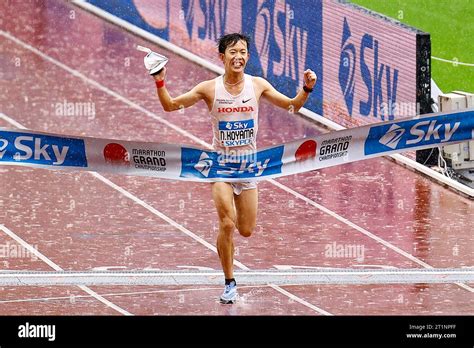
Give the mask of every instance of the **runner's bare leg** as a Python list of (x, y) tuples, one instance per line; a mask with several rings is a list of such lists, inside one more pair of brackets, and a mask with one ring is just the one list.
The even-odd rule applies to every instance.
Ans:
[(219, 231), (217, 239), (217, 248), (224, 274), (226, 279), (230, 279), (233, 278), (233, 260), (234, 250), (233, 235), (235, 228), (235, 222), (236, 216), (233, 202), (234, 198), (233, 190), (230, 184), (222, 182), (217, 182), (212, 185), (212, 192), (213, 198), (217, 211), (219, 219)]
[(243, 190), (240, 195), (235, 195), (234, 198), (236, 210), (236, 226), (240, 234), (245, 237), (250, 237), (254, 230), (256, 226), (258, 203), (258, 189), (254, 188), (256, 189)]

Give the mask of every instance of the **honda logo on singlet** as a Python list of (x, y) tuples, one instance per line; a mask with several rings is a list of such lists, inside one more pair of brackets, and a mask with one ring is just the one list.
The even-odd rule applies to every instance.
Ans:
[(254, 110), (254, 108), (250, 106), (246, 107), (221, 107), (217, 109), (217, 112), (220, 113), (234, 113), (249, 112), (253, 112)]

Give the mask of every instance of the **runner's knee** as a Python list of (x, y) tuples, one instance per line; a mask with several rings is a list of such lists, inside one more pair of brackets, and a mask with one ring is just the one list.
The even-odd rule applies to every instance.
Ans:
[(230, 218), (229, 217), (225, 217), (220, 220), (220, 226), (222, 231), (227, 234), (232, 234), (234, 230), (235, 226), (235, 225), (234, 221)]
[(239, 233), (244, 237), (249, 237), (251, 236), (253, 232), (253, 228), (245, 227), (241, 227), (239, 228), (238, 229)]

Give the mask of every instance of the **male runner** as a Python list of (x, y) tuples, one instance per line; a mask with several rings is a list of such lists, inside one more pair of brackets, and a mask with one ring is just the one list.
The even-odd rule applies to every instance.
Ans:
[[(304, 72), (304, 86), (293, 99), (280, 93), (265, 79), (245, 74), (244, 70), (249, 58), (249, 37), (237, 32), (220, 37), (218, 44), (219, 55), (224, 65), (225, 74), (214, 79), (201, 82), (189, 91), (175, 98), (171, 97), (165, 86), (166, 67), (155, 77), (158, 97), (165, 111), (172, 111), (189, 107), (201, 100), (205, 101), (210, 112), (214, 136), (213, 141), (214, 150), (230, 155), (245, 155), (256, 150), (256, 141), (258, 126), (258, 105), (260, 97), (266, 97), (272, 104), (293, 112), (299, 111), (312, 91), (317, 79), (315, 73), (309, 69)], [(236, 228), (243, 237), (250, 237), (256, 225), (258, 198), (257, 186), (255, 182), (241, 182), (235, 183), (217, 182), (212, 184), (212, 193), (219, 219), (219, 231), (217, 239), (217, 248), (225, 278), (225, 289), (220, 298), (221, 303), (234, 303), (237, 298), (237, 288), (233, 273), (233, 260), (234, 252), (233, 233)]]

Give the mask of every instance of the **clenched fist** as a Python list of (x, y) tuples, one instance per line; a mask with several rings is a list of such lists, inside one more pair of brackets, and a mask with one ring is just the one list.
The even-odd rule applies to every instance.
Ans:
[(304, 73), (304, 85), (307, 87), (312, 89), (316, 83), (317, 79), (315, 72), (309, 69), (306, 69)]

